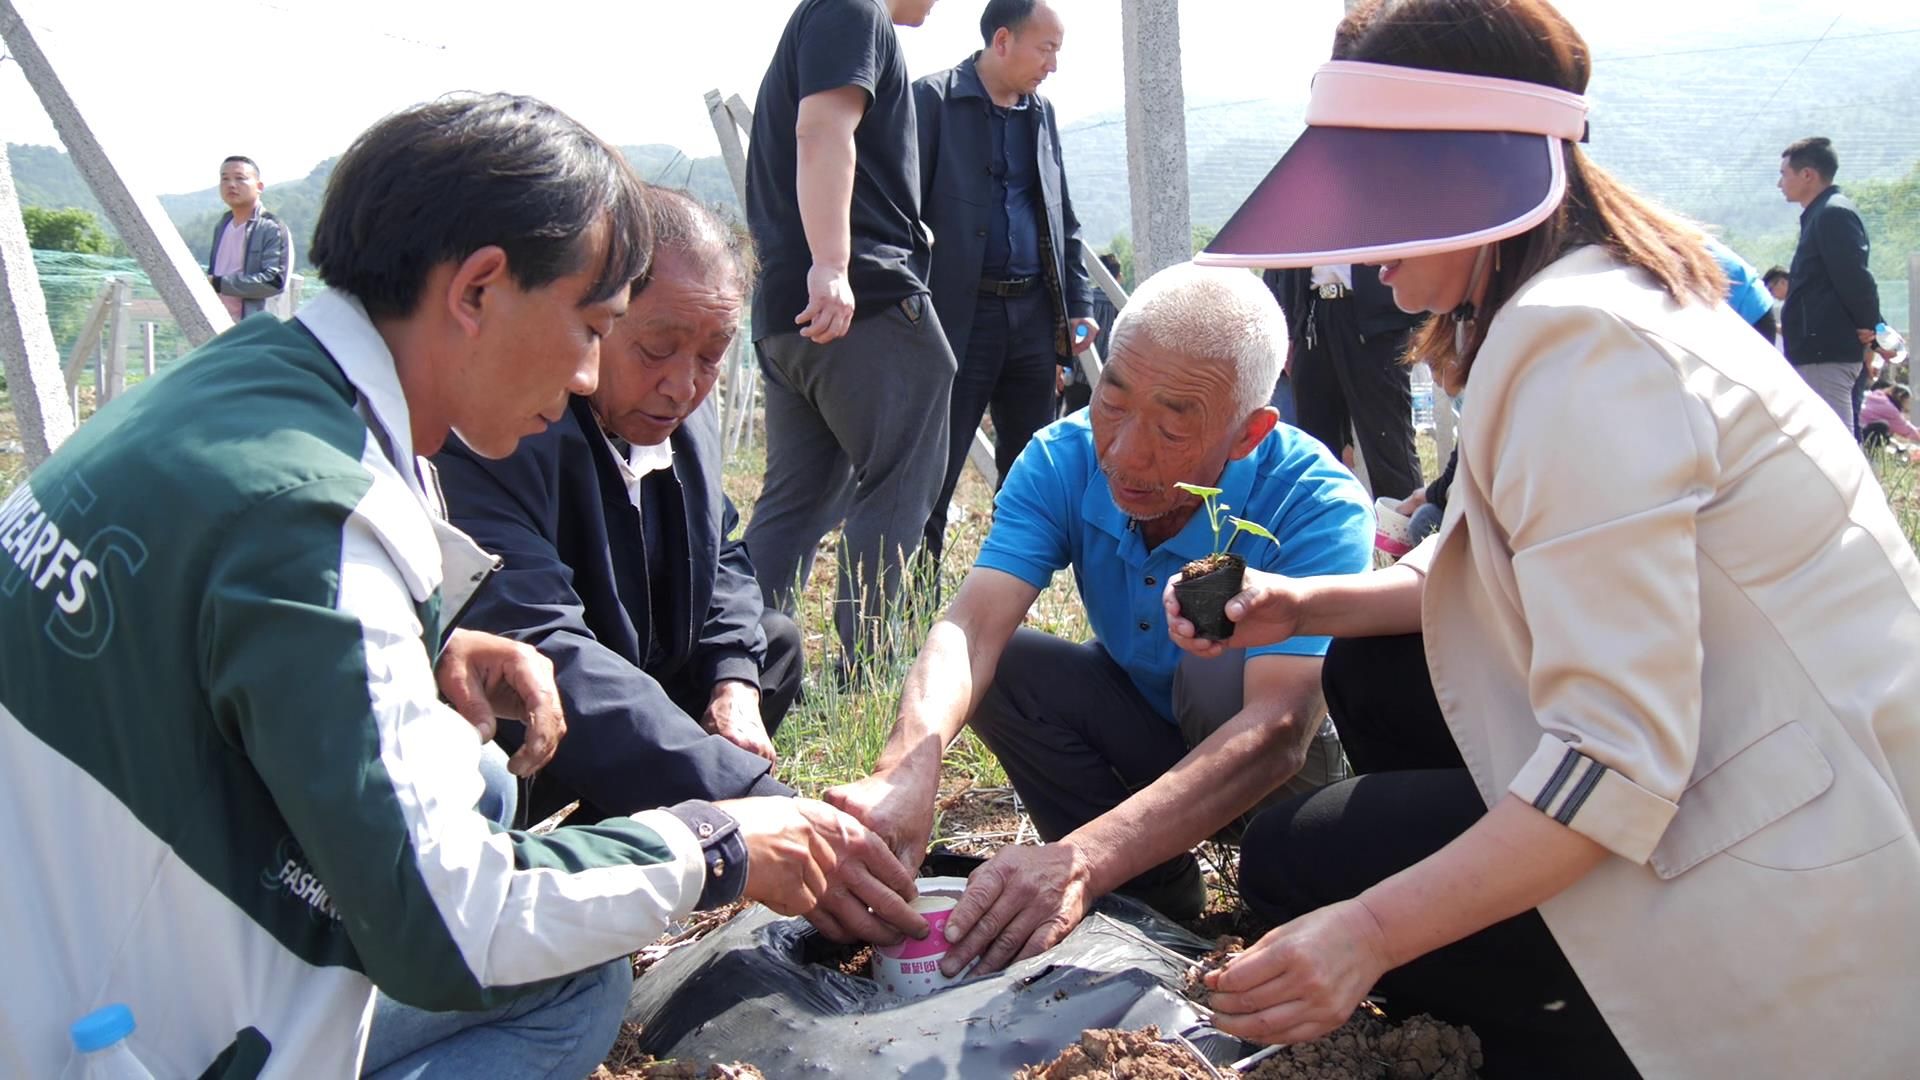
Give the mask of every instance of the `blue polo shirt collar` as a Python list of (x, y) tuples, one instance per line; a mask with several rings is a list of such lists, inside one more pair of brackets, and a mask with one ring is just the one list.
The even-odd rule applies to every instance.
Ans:
[[(1121, 553), (1131, 565), (1144, 565), (1149, 555), (1140, 534), (1114, 500), (1104, 472), (1096, 472), (1095, 480), (1086, 487), (1081, 506), (1083, 520), (1115, 538)], [(1152, 554), (1177, 556), (1182, 563), (1205, 557), (1213, 552), (1214, 538), (1206, 514), (1202, 511), (1196, 513), (1183, 529)], [(1223, 489), (1217, 500), (1230, 507), (1225, 513), (1233, 514), (1246, 505), (1255, 477), (1256, 469), (1253, 456), (1228, 461), (1219, 479), (1212, 485)]]

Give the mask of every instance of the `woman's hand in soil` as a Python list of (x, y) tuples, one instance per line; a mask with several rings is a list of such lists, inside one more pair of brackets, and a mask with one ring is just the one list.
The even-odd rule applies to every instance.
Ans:
[(1163, 592), (1163, 606), (1167, 614), (1170, 636), (1178, 647), (1197, 656), (1214, 657), (1228, 649), (1262, 646), (1286, 640), (1298, 633), (1305, 593), (1298, 580), (1249, 568), (1244, 575), (1243, 590), (1227, 602), (1224, 613), (1234, 624), (1233, 635), (1224, 641), (1215, 642), (1199, 637), (1192, 623), (1182, 616), (1173, 588), (1179, 577), (1171, 579)]
[(1218, 1030), (1261, 1043), (1297, 1043), (1317, 1038), (1343, 1024), (1389, 966), (1385, 936), (1370, 911), (1356, 899), (1326, 906), (1277, 928), (1218, 970), (1205, 975)]
[(950, 977), (959, 973), (978, 955), (980, 973), (988, 973), (1037, 954), (1059, 943), (1083, 918), (1090, 907), (1086, 868), (1073, 844), (1057, 842), (1037, 846), (1021, 845), (1004, 847), (970, 876), (967, 888), (947, 921), (945, 932), (950, 945), (940, 971)]

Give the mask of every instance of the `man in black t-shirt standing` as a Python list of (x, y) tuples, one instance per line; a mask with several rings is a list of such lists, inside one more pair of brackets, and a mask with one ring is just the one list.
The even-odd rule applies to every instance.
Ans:
[(802, 0), (789, 21), (760, 88), (748, 161), (747, 215), (764, 266), (752, 306), (753, 338), (766, 379), (768, 447), (764, 484), (745, 537), (770, 607), (791, 613), (821, 536), (844, 520), (835, 615), (845, 670), (873, 649), (901, 586), (903, 564), (918, 546), (946, 464), (949, 402), (956, 364), (926, 293), (930, 243), (920, 220), (918, 142), (911, 88), (894, 25), (920, 25), (934, 0)]

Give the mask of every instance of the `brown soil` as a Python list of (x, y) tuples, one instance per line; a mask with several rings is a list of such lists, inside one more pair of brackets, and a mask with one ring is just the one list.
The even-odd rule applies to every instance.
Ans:
[(803, 944), (801, 958), (804, 963), (829, 967), (849, 976), (866, 978), (871, 976), (872, 946), (863, 944), (844, 944), (833, 942), (817, 934), (811, 934), (806, 937)]
[(662, 1061), (638, 1049), (641, 1030), (638, 1024), (625, 1023), (606, 1061), (589, 1076), (588, 1080), (767, 1080), (756, 1066), (736, 1062), (728, 1064), (707, 1064), (675, 1060)]
[[(936, 834), (942, 838), (945, 849), (961, 854), (989, 857), (1001, 847), (1014, 843), (1020, 831), (1020, 817), (1016, 810), (1011, 788), (976, 788), (970, 779), (962, 777), (949, 781), (953, 788), (941, 796), (937, 803), (939, 818)], [(1030, 841), (1037, 843), (1039, 838), (1029, 832)]]
[(1473, 1080), (1483, 1062), (1479, 1039), (1470, 1029), (1445, 1024), (1423, 1014), (1395, 1025), (1370, 1006), (1364, 1005), (1344, 1026), (1312, 1042), (1290, 1046), (1262, 1061), (1246, 1074), (1247, 1080)]
[(1180, 573), (1183, 581), (1189, 581), (1221, 569), (1229, 564), (1227, 555), (1223, 553), (1214, 553), (1199, 559), (1191, 561), (1183, 566)]
[(1204, 976), (1208, 973), (1223, 968), (1233, 956), (1245, 950), (1245, 941), (1241, 937), (1228, 935), (1217, 939), (1215, 950), (1203, 956), (1187, 974), (1183, 988), (1186, 997), (1203, 1005), (1209, 1003), (1211, 992), (1204, 983)]
[(1069, 1047), (1051, 1062), (1022, 1068), (1015, 1075), (1014, 1080), (1109, 1080), (1198, 1080), (1209, 1074), (1184, 1048), (1161, 1041), (1158, 1029), (1151, 1025), (1137, 1031), (1105, 1029), (1085, 1031), (1076, 1045)]

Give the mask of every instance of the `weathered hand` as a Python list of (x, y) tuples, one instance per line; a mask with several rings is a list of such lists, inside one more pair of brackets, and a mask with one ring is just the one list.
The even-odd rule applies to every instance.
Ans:
[(880, 835), (899, 862), (908, 867), (917, 869), (923, 860), (934, 822), (938, 774), (903, 766), (830, 789), (822, 796), (826, 802), (850, 814)]
[(1169, 580), (1163, 592), (1163, 603), (1168, 619), (1170, 637), (1179, 648), (1201, 657), (1215, 657), (1228, 649), (1254, 647), (1284, 641), (1299, 632), (1300, 612), (1304, 594), (1295, 579), (1248, 568), (1245, 573), (1243, 590), (1226, 603), (1225, 613), (1234, 626), (1233, 634), (1226, 641), (1216, 642), (1199, 637), (1192, 623), (1182, 615), (1172, 586), (1180, 580), (1179, 574)]
[(1036, 846), (1006, 846), (970, 876), (966, 890), (947, 921), (945, 934), (950, 944), (940, 970), (949, 977), (959, 974), (976, 956), (980, 958), (979, 973), (994, 972), (1012, 962), (1034, 956), (1059, 943), (1083, 918), (1094, 900), (1088, 893), (1087, 870), (1072, 843), (1060, 842)]
[(1261, 1043), (1295, 1043), (1317, 1038), (1344, 1023), (1385, 971), (1389, 970), (1384, 934), (1366, 906), (1356, 899), (1325, 906), (1271, 931), (1251, 948), (1204, 978), (1212, 993), (1213, 1024), (1221, 1031)]
[(1402, 500), (1397, 507), (1398, 512), (1404, 515), (1410, 516), (1420, 508), (1428, 503), (1427, 488), (1423, 486), (1415, 490)]
[(1859, 342), (1864, 345), (1874, 344), (1878, 335), (1874, 329), (1864, 328), (1857, 328), (1856, 332)]
[(836, 878), (822, 902), (807, 918), (829, 939), (843, 942), (864, 941), (882, 944), (896, 943), (903, 934), (919, 938), (927, 932), (924, 918), (911, 910), (914, 872), (921, 863), (932, 827), (936, 781), (924, 778), (916, 771), (903, 768), (871, 776), (827, 791), (823, 799), (875, 830), (892, 858), (848, 865)]
[(702, 721), (702, 726), (737, 746), (777, 764), (777, 755), (765, 728), (760, 712), (760, 694), (757, 688), (736, 680), (724, 680), (714, 687)]
[(744, 895), (786, 916), (810, 913), (826, 894), (835, 872), (852, 863), (883, 867), (891, 857), (877, 836), (850, 816), (817, 800), (780, 797), (759, 797), (724, 801), (716, 804), (735, 819), (750, 857)]
[(508, 762), (514, 776), (530, 777), (552, 759), (567, 728), (550, 660), (530, 646), (485, 632), (457, 629), (450, 634), (436, 664), (436, 683), (448, 703), (474, 726), (484, 741), (494, 738), (497, 718), (523, 723), (527, 730), (521, 747)]
[(795, 319), (802, 335), (817, 344), (826, 344), (844, 335), (850, 326), (855, 310), (855, 298), (845, 268), (828, 267), (817, 263), (812, 265), (807, 275), (808, 305)]

